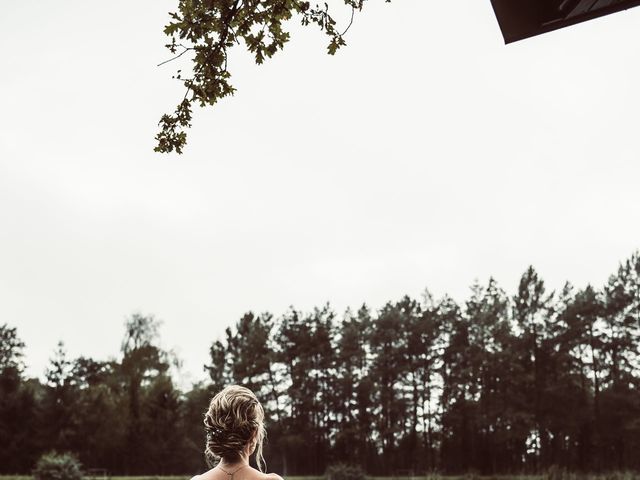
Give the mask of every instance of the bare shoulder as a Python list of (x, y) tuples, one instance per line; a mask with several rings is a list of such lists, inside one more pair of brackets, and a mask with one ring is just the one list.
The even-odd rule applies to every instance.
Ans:
[(265, 480), (285, 480), (281, 476), (275, 473), (267, 473), (269, 474), (265, 474)]
[(213, 469), (212, 469), (198, 475), (194, 475), (190, 480), (212, 480), (213, 476)]

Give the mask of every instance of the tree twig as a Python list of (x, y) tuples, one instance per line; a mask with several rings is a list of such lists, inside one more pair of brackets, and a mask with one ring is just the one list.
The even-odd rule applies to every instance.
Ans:
[(156, 66), (161, 66), (165, 64), (175, 60), (179, 58), (187, 52), (194, 49), (193, 47), (189, 47), (189, 48), (183, 46), (184, 50), (181, 53), (174, 57), (162, 62)]

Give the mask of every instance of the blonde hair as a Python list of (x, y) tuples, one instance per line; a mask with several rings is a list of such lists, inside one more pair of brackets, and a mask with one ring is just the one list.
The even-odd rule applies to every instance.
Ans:
[(213, 466), (215, 460), (225, 459), (229, 462), (234, 462), (240, 460), (242, 452), (255, 437), (256, 444), (256, 462), (260, 471), (264, 472), (261, 463), (267, 466), (263, 456), (263, 443), (266, 436), (266, 430), (264, 426), (264, 409), (253, 392), (247, 388), (239, 385), (232, 385), (226, 387), (212, 398), (208, 409), (204, 416), (204, 425), (207, 436), (205, 450), (205, 457), (209, 466)]

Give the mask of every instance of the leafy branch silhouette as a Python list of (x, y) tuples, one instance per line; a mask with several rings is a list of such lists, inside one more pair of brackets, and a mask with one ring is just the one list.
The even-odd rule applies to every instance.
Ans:
[(330, 13), (328, 4), (311, 6), (310, 2), (295, 0), (179, 0), (178, 11), (170, 13), (171, 21), (164, 29), (164, 33), (172, 39), (166, 46), (174, 56), (158, 66), (177, 60), (187, 53), (193, 54), (191, 76), (185, 77), (180, 69), (172, 78), (182, 81), (186, 89), (184, 96), (172, 114), (164, 114), (158, 124), (160, 129), (155, 138), (157, 142), (154, 151), (164, 153), (175, 152), (182, 153), (187, 141), (187, 129), (191, 127), (192, 117), (192, 106), (196, 104), (202, 107), (216, 104), (220, 99), (234, 94), (235, 89), (230, 82), (231, 75), (228, 69), (228, 52), (231, 47), (244, 44), (249, 52), (253, 54), (256, 63), (261, 64), (284, 47), (291, 37), (282, 24), (298, 15), (303, 26), (315, 24), (329, 37), (327, 52), (332, 55), (346, 43), (344, 37), (352, 25), (355, 13), (361, 11), (367, 0), (342, 0), (351, 10), (350, 22), (343, 31), (337, 30), (336, 21)]

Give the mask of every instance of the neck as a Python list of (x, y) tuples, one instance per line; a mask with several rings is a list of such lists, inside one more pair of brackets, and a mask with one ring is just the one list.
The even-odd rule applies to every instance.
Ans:
[(223, 468), (231, 468), (249, 464), (249, 459), (245, 456), (240, 456), (242, 457), (238, 460), (234, 461), (233, 462), (225, 460), (223, 457), (218, 464), (219, 465)]

